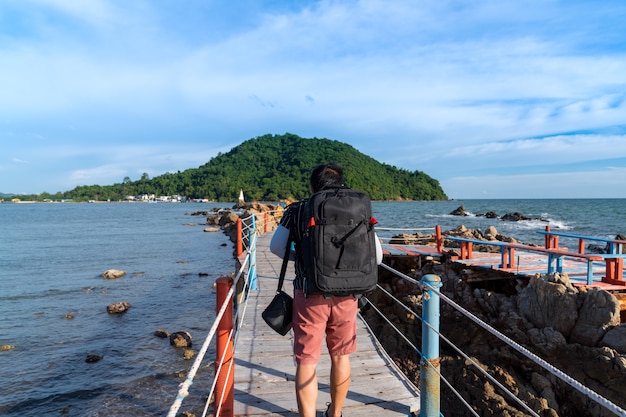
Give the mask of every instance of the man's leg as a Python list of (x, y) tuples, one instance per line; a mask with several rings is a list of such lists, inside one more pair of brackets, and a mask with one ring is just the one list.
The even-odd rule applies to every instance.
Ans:
[(318, 393), (318, 383), (316, 373), (316, 365), (298, 365), (296, 371), (296, 378), (295, 383), (298, 408), (300, 417), (316, 417), (316, 405)]
[(331, 398), (331, 404), (328, 410), (328, 417), (341, 417), (342, 413), (342, 408), (349, 389), (351, 374), (351, 365), (349, 355), (341, 355), (337, 356), (331, 356), (330, 392)]

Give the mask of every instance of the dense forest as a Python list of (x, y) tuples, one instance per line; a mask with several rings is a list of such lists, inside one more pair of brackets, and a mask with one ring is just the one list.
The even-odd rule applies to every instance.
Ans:
[(136, 196), (145, 194), (166, 195), (178, 195), (193, 199), (207, 199), (213, 201), (235, 201), (243, 188), (247, 200), (276, 201), (287, 198), (298, 199), (306, 197), (309, 193), (308, 181), (311, 169), (319, 163), (333, 161), (340, 163), (343, 167), (347, 186), (367, 192), (373, 200), (441, 200), (448, 199), (438, 181), (419, 171), (412, 172), (386, 164), (380, 163), (349, 145), (338, 141), (317, 138), (305, 139), (293, 134), (274, 135), (269, 134), (248, 140), (226, 153), (220, 153), (202, 166), (175, 173), (168, 173), (152, 178), (145, 174), (137, 181), (132, 181), (127, 177), (120, 183), (107, 186), (94, 185), (77, 187), (73, 190), (52, 195), (46, 193), (32, 197), (39, 200), (48, 199), (71, 199), (75, 201), (114, 201), (123, 200), (128, 196)]

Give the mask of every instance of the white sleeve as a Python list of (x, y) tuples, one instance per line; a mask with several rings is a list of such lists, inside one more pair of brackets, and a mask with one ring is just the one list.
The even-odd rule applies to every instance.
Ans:
[[(275, 230), (270, 243), (270, 251), (274, 254), (278, 256), (282, 259), (285, 254), (286, 245), (289, 238), (289, 229), (281, 225)], [(292, 248), (290, 255), (290, 260), (295, 260), (295, 253)]]
[(383, 258), (383, 252), (380, 240), (377, 235), (375, 235), (376, 249), (376, 261), (378, 265), (382, 264)]

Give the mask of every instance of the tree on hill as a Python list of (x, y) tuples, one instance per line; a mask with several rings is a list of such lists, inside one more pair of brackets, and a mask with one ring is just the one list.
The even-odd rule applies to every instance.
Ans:
[(448, 199), (438, 181), (419, 171), (413, 172), (378, 162), (347, 144), (334, 140), (313, 138), (307, 139), (289, 133), (282, 135), (266, 135), (247, 140), (226, 153), (220, 153), (202, 166), (175, 173), (167, 173), (150, 179), (145, 173), (139, 181), (131, 181), (127, 176), (121, 183), (108, 186), (80, 186), (63, 194), (65, 198), (71, 198), (78, 201), (91, 199), (106, 200), (120, 200), (129, 195), (149, 194), (164, 195), (182, 195), (192, 198), (204, 198), (215, 201), (235, 201), (242, 188), (249, 200), (276, 201), (287, 198), (300, 199), (309, 195), (309, 177), (311, 169), (319, 163), (334, 161), (343, 165), (347, 186), (367, 192), (373, 200), (441, 200)]

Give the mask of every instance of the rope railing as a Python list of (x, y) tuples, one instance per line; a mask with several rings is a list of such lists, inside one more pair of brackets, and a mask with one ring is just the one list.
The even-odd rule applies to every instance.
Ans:
[[(626, 411), (610, 401), (553, 366), (544, 360), (483, 321), (432, 286), (422, 281), (417, 280), (385, 264), (381, 264), (381, 267), (389, 271), (395, 275), (413, 284), (422, 291), (426, 289), (433, 292), (442, 300), (447, 303), (453, 308), (524, 356), (572, 387), (585, 396), (617, 415), (622, 417), (626, 417)], [(385, 289), (378, 285), (379, 289), (401, 307), (417, 317), (423, 325), (427, 326), (436, 331), (438, 337), (458, 353), (481, 374), (532, 416), (538, 417), (537, 413), (485, 370), (480, 364), (466, 354), (446, 337), (433, 327), (431, 323), (424, 319)], [(439, 371), (435, 369), (431, 362), (422, 360), (421, 363), (427, 365), (431, 371), (435, 371), (438, 376), (461, 401), (473, 415), (478, 415), (460, 394)], [(396, 332), (400, 335), (421, 358), (424, 354), (378, 309), (374, 308), (377, 314)], [(431, 417), (427, 414), (419, 414), (423, 417)], [(367, 300), (372, 307), (371, 301)]]
[[(235, 299), (233, 325), (225, 338), (232, 346), (236, 345), (239, 333), (247, 309), (248, 291), (256, 288), (256, 242), (261, 231), (266, 232), (277, 227), (280, 211), (268, 211), (260, 213), (252, 213), (245, 217), (239, 217), (237, 221), (237, 236), (236, 240), (237, 256), (241, 261), (241, 265), (226, 294), (216, 315), (215, 321), (208, 334), (184, 382), (180, 386), (177, 396), (166, 417), (175, 417), (182, 404), (183, 400), (189, 395), (189, 389), (206, 355), (207, 350), (214, 339), (220, 324), (224, 319), (231, 301)], [(227, 360), (228, 353), (225, 348), (222, 352), (217, 352), (216, 365), (213, 383), (207, 397), (203, 413), (203, 417), (207, 416), (209, 407), (217, 389), (221, 390), (215, 398), (224, 398), (229, 387), (224, 383), (220, 389), (218, 378), (222, 375), (224, 363), (228, 362), (225, 378), (227, 382), (234, 372), (234, 360)], [(219, 416), (222, 411), (222, 401), (215, 401), (215, 416)], [(261, 217), (260, 228), (257, 222), (257, 216)], [(245, 272), (245, 278), (242, 284), (241, 279)]]
[[(406, 305), (383, 287), (379, 285), (377, 287), (403, 309), (417, 317), (423, 325), (428, 326), (437, 332), (438, 336), (468, 361), (481, 373), (495, 385), (497, 386), (515, 402), (531, 414), (533, 416), (540, 417), (532, 410), (515, 395), (492, 376), (487, 373), (478, 363), (463, 352), (447, 338), (438, 331), (427, 321), (418, 315), (415, 315), (416, 312)], [(435, 369), (429, 361), (425, 361), (438, 375), (450, 389), (472, 413), (475, 413), (459, 392), (458, 392), (446, 378), (442, 376), (439, 370)], [(383, 264), (382, 266), (386, 269), (416, 285), (418, 289), (423, 289), (426, 285), (432, 291), (438, 291), (433, 287), (431, 287), (424, 283), (415, 280), (399, 272), (388, 266)], [(420, 357), (423, 356), (421, 351), (405, 336), (401, 332), (395, 325), (376, 308), (377, 313), (407, 342), (416, 351)]]
[[(183, 400), (189, 395), (189, 389), (193, 383), (195, 377), (218, 330), (219, 325), (226, 313), (231, 300), (235, 299), (235, 291), (245, 272), (245, 278), (243, 283), (244, 293), (249, 286), (251, 266), (250, 261), (252, 257), (249, 251), (243, 260), (230, 288), (217, 312), (215, 320), (209, 332), (206, 337), (200, 350), (184, 382), (180, 384), (179, 390), (175, 400), (169, 410), (167, 417), (175, 417), (182, 404)], [(214, 380), (205, 406), (205, 412), (202, 416), (206, 416), (206, 409), (207, 410), (216, 388), (226, 352), (224, 350), (219, 358), (219, 362), (216, 368)], [(239, 328), (243, 320), (247, 304), (247, 296), (242, 300), (243, 308), (242, 310), (238, 304), (234, 322), (240, 323), (239, 327), (232, 330), (228, 336), (228, 340), (232, 338)], [(256, 233), (252, 233), (252, 241), (256, 242)], [(233, 366), (234, 361), (230, 361), (229, 367)]]

